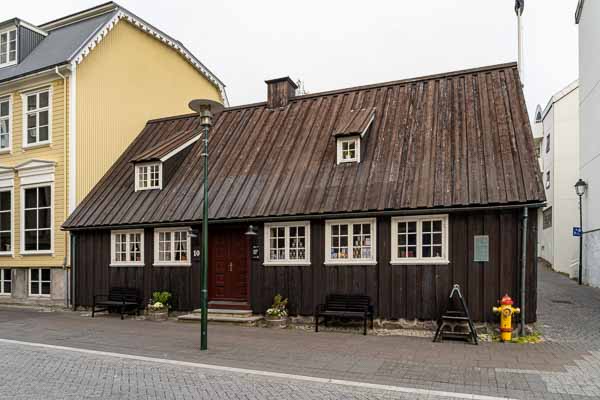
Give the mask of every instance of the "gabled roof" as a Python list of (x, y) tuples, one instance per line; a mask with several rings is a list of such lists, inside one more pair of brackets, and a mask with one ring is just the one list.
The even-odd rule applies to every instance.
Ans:
[(363, 136), (375, 117), (375, 108), (367, 108), (365, 109), (353, 110), (342, 116), (336, 127), (333, 131), (333, 136), (339, 137), (340, 136), (354, 136), (359, 135)]
[[(213, 220), (266, 219), (276, 217), (299, 218), (303, 215), (322, 215), (445, 208), (451, 207), (538, 204), (545, 199), (526, 108), (516, 63), (294, 97), (286, 107), (271, 109), (265, 103), (229, 108), (219, 115), (210, 133), (209, 154), (209, 218)], [(195, 142), (163, 190), (135, 192), (132, 158), (168, 140), (175, 140), (185, 131), (198, 128), (198, 119), (193, 114), (151, 121), (64, 224), (63, 228), (70, 229), (200, 221), (202, 213), (202, 141)], [(336, 164), (336, 139), (332, 135), (339, 120), (351, 110), (375, 109), (375, 117), (365, 141), (366, 150), (359, 163)]]
[(169, 138), (135, 156), (131, 161), (135, 163), (153, 161), (165, 161), (172, 156), (190, 146), (200, 139), (201, 136), (200, 129), (190, 129), (180, 133), (173, 138)]
[(109, 2), (104, 4), (42, 24), (39, 29), (49, 33), (34, 50), (21, 62), (13, 66), (0, 69), (0, 83), (8, 81), (36, 72), (42, 71), (72, 62), (81, 63), (85, 58), (121, 20), (125, 20), (173, 49), (219, 89), (223, 102), (228, 103), (224, 83), (196, 58), (183, 44), (114, 2)]

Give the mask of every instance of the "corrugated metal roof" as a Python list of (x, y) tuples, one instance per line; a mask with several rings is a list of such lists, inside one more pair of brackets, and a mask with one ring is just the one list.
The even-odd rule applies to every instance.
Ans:
[(9, 80), (35, 72), (47, 69), (57, 65), (67, 63), (73, 54), (83, 43), (87, 42), (94, 33), (108, 22), (115, 15), (115, 11), (85, 20), (50, 31), (48, 35), (40, 43), (23, 61), (18, 64), (0, 69), (0, 82)]
[[(209, 216), (212, 220), (301, 215), (530, 203), (544, 201), (544, 193), (536, 159), (529, 120), (515, 62), (498, 66), (296, 97), (285, 108), (269, 109), (264, 103), (227, 109), (218, 118), (210, 136)], [(196, 117), (188, 115), (151, 121), (66, 222), (64, 228), (200, 221), (202, 206), (202, 143), (197, 141), (163, 190), (134, 192), (134, 167), (128, 162), (136, 155), (199, 125)], [(360, 163), (336, 163), (336, 138), (331, 135), (341, 119), (353, 110), (375, 109), (375, 118), (365, 139), (365, 149)]]

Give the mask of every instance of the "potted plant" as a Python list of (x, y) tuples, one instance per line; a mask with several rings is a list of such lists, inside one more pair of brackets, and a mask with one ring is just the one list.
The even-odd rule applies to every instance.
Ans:
[(149, 303), (147, 309), (147, 316), (149, 320), (156, 321), (165, 321), (168, 319), (168, 315), (170, 306), (170, 301), (172, 296), (170, 292), (165, 291), (161, 292), (157, 291), (152, 293), (152, 298)]
[(288, 313), (287, 309), (288, 299), (284, 299), (279, 293), (274, 297), (274, 301), (271, 307), (266, 311), (266, 315), (265, 319), (268, 327), (275, 328), (287, 328), (287, 321)]

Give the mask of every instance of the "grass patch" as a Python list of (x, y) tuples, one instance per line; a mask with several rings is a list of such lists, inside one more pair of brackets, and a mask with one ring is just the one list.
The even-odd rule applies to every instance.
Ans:
[[(522, 344), (536, 344), (542, 342), (543, 338), (539, 332), (534, 332), (530, 334), (525, 336), (513, 336), (512, 340), (507, 343)], [(495, 342), (500, 342), (500, 335), (494, 335), (492, 339)]]

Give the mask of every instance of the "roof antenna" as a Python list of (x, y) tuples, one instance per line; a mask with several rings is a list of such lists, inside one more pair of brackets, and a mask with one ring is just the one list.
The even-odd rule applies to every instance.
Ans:
[(296, 90), (296, 95), (299, 96), (308, 94), (310, 93), (305, 90), (304, 82), (302, 80), (298, 79), (296, 83), (297, 87), (298, 87)]

